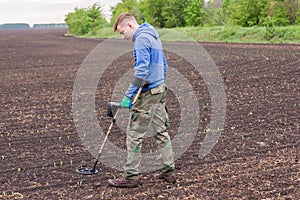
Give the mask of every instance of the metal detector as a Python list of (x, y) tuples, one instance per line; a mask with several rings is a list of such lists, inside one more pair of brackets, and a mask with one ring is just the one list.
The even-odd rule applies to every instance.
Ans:
[[(114, 116), (113, 113), (114, 113), (113, 111), (117, 105), (113, 102), (109, 102), (108, 104), (107, 115), (109, 116), (113, 116), (112, 122), (110, 125), (106, 134), (103, 142), (99, 150), (97, 158), (94, 164), (93, 168), (89, 168), (85, 167), (77, 169), (76, 172), (80, 174), (87, 175), (97, 174), (98, 172), (98, 170), (96, 168), (96, 166), (101, 156), (102, 151), (110, 133), (113, 126), (115, 124), (117, 115), (119, 111), (120, 105), (119, 107), (119, 104), (117, 108)], [(113, 106), (114, 108), (112, 108)], [(113, 104), (115, 105), (112, 105)]]
[[(99, 150), (98, 155), (94, 164), (93, 168), (89, 168), (85, 167), (77, 169), (76, 171), (78, 174), (87, 175), (91, 175), (96, 174), (98, 173), (98, 169), (97, 171), (96, 166), (101, 156), (102, 151), (110, 133), (112, 128), (116, 121), (116, 118), (120, 109), (120, 104), (115, 102), (109, 102), (107, 105), (107, 116), (113, 117), (112, 122), (109, 127), (103, 142)], [(145, 84), (149, 84), (149, 81), (134, 77), (133, 81), (132, 83), (137, 86), (138, 84), (139, 89), (132, 102), (132, 105), (134, 105), (142, 91), (142, 87), (143, 88)]]

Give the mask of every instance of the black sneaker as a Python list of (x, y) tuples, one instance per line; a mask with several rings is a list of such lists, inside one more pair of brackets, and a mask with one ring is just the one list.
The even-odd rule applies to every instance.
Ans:
[(174, 175), (167, 175), (163, 173), (155, 175), (156, 178), (161, 179), (169, 183), (174, 183), (172, 184), (176, 183), (176, 179)]
[(129, 188), (136, 187), (141, 183), (137, 180), (133, 179), (127, 179), (123, 177), (121, 178), (113, 179), (109, 179), (108, 181), (110, 186), (117, 187), (122, 187)]

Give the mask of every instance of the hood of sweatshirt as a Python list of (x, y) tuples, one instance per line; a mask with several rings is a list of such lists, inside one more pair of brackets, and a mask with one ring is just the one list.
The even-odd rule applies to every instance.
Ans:
[(135, 32), (133, 36), (133, 41), (135, 41), (138, 36), (143, 33), (151, 35), (153, 38), (157, 39), (159, 38), (159, 34), (158, 33), (154, 28), (153, 26), (146, 22), (142, 24), (141, 24), (137, 30)]

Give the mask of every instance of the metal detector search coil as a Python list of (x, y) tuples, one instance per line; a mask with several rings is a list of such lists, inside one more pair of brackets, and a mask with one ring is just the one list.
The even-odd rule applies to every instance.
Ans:
[(80, 168), (75, 171), (79, 174), (88, 175), (90, 175), (97, 174), (98, 172), (98, 170), (97, 169), (82, 167), (84, 168)]

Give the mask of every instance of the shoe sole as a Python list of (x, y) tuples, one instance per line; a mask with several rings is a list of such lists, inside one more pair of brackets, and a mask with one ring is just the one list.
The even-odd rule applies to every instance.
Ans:
[(137, 185), (139, 184), (128, 184), (124, 185), (126, 184), (122, 185), (117, 185), (113, 183), (109, 180), (110, 181), (108, 181), (110, 186), (121, 188), (131, 188), (139, 186)]
[(176, 179), (174, 178), (173, 180), (169, 180), (169, 179), (165, 177), (160, 175), (156, 175), (155, 178), (162, 180), (166, 181), (164, 182), (172, 183), (172, 184), (176, 183)]

